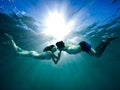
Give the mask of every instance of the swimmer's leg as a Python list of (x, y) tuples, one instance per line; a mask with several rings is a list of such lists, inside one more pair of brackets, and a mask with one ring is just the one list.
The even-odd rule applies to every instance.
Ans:
[(113, 36), (115, 37), (108, 37), (107, 40), (102, 40), (102, 42), (97, 46), (95, 50), (96, 50), (96, 56), (99, 57), (102, 55), (106, 48), (112, 40), (116, 39), (117, 38), (119, 37), (117, 36)]
[(24, 50), (17, 46), (11, 35), (10, 35), (6, 33), (4, 33), (5, 37), (6, 35), (10, 41), (10, 43), (13, 47), (17, 53), (21, 52), (25, 51)]
[(99, 57), (102, 55), (106, 48), (112, 40), (116, 39), (117, 38), (119, 37), (117, 36), (113, 36), (115, 37), (108, 37), (107, 40), (102, 40), (102, 42), (95, 48), (97, 49), (92, 48), (91, 45), (90, 45), (86, 42), (84, 42), (84, 41), (80, 43), (82, 50), (88, 53), (89, 55)]
[(35, 51), (30, 51), (24, 50), (17, 46), (15, 42), (12, 37), (13, 36), (8, 35), (10, 34), (4, 33), (4, 35), (8, 37), (10, 41), (12, 46), (16, 52), (18, 54), (24, 56), (33, 57), (35, 57), (40, 56), (38, 55), (40, 54)]
[(117, 38), (119, 37), (117, 36), (113, 36), (115, 37), (108, 37), (107, 40), (102, 40), (102, 42), (95, 48), (97, 49), (91, 48), (91, 49), (89, 53), (92, 57), (93, 56), (100, 57), (102, 55), (106, 48), (112, 40), (116, 39)]

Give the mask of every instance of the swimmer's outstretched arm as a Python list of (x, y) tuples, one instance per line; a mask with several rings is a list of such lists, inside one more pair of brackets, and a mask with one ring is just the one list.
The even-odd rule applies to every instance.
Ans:
[(57, 56), (53, 53), (52, 59), (56, 65), (60, 59), (61, 55), (61, 50), (58, 54), (58, 56)]
[[(24, 56), (33, 57), (35, 57), (33, 58), (40, 56), (38, 52), (34, 51), (32, 51), (24, 50), (17, 46), (12, 37), (12, 36), (6, 33), (3, 34), (8, 37), (13, 47), (17, 54)], [(39, 58), (40, 58), (41, 57), (39, 57)]]

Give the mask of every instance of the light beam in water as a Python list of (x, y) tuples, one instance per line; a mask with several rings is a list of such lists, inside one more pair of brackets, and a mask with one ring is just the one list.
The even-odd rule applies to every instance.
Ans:
[(68, 23), (66, 20), (64, 14), (59, 12), (60, 11), (52, 11), (54, 12), (50, 12), (46, 18), (44, 23), (45, 29), (44, 27), (43, 33), (48, 36), (52, 36), (54, 39), (58, 41), (59, 40), (64, 40), (65, 38), (71, 31), (72, 30), (75, 23), (74, 20), (70, 20)]

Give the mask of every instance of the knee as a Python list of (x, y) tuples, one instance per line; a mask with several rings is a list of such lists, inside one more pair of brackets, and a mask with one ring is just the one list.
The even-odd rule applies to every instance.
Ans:
[(21, 52), (23, 51), (21, 48), (17, 47), (16, 46), (16, 51)]
[(89, 55), (94, 56), (96, 56), (96, 52), (94, 48), (93, 50), (92, 46), (89, 52)]

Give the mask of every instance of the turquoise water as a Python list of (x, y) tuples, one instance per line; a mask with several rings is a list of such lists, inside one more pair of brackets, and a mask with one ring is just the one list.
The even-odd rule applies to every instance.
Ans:
[[(23, 15), (23, 17), (22, 17), (18, 15), (13, 12), (9, 15), (2, 12), (0, 14), (0, 90), (23, 90), (21, 89), (30, 90), (98, 90), (105, 89), (105, 90), (109, 89), (119, 90), (120, 88), (119, 84), (120, 82), (120, 50), (119, 46), (120, 44), (120, 40), (119, 38), (110, 43), (110, 44), (106, 49), (102, 57), (98, 58), (89, 56), (86, 52), (82, 52), (79, 54), (74, 55), (70, 55), (62, 53), (62, 56), (59, 62), (55, 65), (52, 60), (38, 60), (26, 57), (18, 56), (10, 45), (6, 44), (6, 41), (8, 41), (6, 37), (1, 34), (4, 33), (8, 33), (13, 36), (14, 39), (18, 46), (19, 46), (24, 49), (29, 50), (35, 50), (39, 52), (42, 52), (43, 48), (44, 48), (43, 43), (50, 41), (47, 37), (46, 39), (45, 36), (41, 34), (40, 35), (36, 34), (37, 27), (35, 23), (34, 18), (28, 15)], [(103, 38), (110, 34), (111, 35), (120, 35), (120, 17), (119, 15), (115, 17), (111, 16), (108, 21), (107, 19), (105, 22), (97, 22), (90, 24), (83, 28), (79, 32), (78, 30), (74, 32), (76, 36), (84, 37), (93, 47), (96, 47), (100, 42)], [(27, 28), (23, 26), (26, 24)], [(27, 29), (30, 28), (30, 30)], [(22, 20), (22, 25), (21, 23)]]

